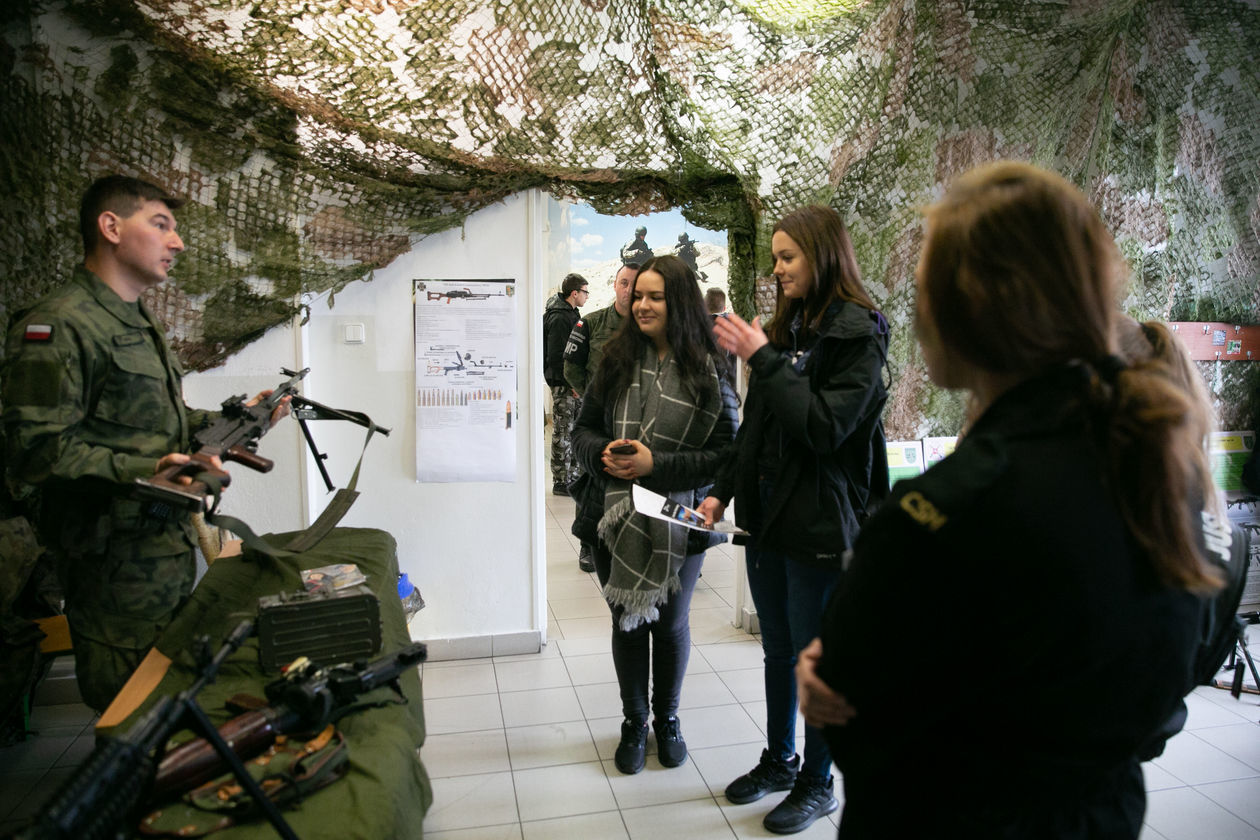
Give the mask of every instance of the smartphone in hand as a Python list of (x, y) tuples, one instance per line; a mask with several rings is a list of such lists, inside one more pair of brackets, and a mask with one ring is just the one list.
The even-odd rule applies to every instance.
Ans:
[(610, 454), (623, 455), (634, 455), (637, 449), (631, 444), (623, 444), (609, 448)]

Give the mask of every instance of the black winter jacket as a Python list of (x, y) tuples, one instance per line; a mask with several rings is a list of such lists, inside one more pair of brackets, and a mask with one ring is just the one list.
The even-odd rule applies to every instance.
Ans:
[[(1200, 603), (1192, 594), (1164, 586), (1128, 530), (1105, 475), (1088, 404), (1086, 379), (1079, 371), (1061, 370), (1007, 390), (983, 413), (954, 453), (919, 477), (899, 481), (890, 498), (862, 529), (851, 564), (823, 618), (821, 675), (858, 710), (849, 724), (825, 729), (834, 762), (843, 772), (845, 799), (839, 837), (1094, 838), (1137, 837), (1145, 798), (1136, 754), (1188, 691), (1199, 632)], [(906, 617), (933, 614), (931, 645), (922, 645), (922, 625)], [(922, 791), (913, 808), (904, 807), (906, 790)], [(933, 687), (930, 703), (909, 684)], [(1021, 688), (1018, 703), (996, 686)], [(1187, 515), (1200, 519), (1192, 500)]]
[[(598, 540), (596, 529), (603, 512), (604, 470), (600, 455), (612, 439), (613, 415), (616, 400), (603, 393), (602, 380), (598, 373), (587, 390), (570, 438), (573, 453), (583, 472), (578, 493), (578, 512), (571, 533), (592, 544)], [(647, 489), (661, 494), (694, 488), (692, 507), (708, 495), (719, 465), (731, 459), (738, 425), (738, 400), (733, 388), (724, 377), (719, 377), (721, 392), (721, 412), (705, 447), (699, 450), (664, 452), (653, 450), (653, 472), (639, 481)], [(695, 553), (697, 547), (689, 540), (689, 553)]]
[[(850, 302), (834, 305), (825, 317), (802, 372), (795, 371), (787, 352), (766, 344), (750, 357), (751, 378), (742, 425), (736, 441), (737, 457), (726, 463), (711, 494), (724, 503), (736, 498), (736, 524), (749, 531), (756, 546), (788, 553), (807, 562), (839, 567), (842, 554), (852, 545), (865, 512), (888, 495), (886, 450), (881, 415), (887, 396), (883, 375), (888, 341), (886, 321), (877, 313)], [(757, 462), (772, 420), (780, 440), (782, 456), (769, 505), (762, 511)]]
[(580, 311), (558, 294), (549, 300), (543, 317), (544, 367), (544, 378), (547, 384), (552, 387), (567, 385), (563, 368), (565, 345), (569, 335), (580, 316)]

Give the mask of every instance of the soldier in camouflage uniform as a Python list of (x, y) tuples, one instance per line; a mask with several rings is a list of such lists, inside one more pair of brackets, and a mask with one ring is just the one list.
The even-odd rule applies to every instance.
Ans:
[(587, 280), (579, 274), (571, 273), (564, 278), (559, 292), (549, 300), (544, 313), (544, 378), (551, 390), (553, 426), (551, 449), (551, 466), (553, 481), (553, 494), (568, 495), (567, 486), (577, 478), (578, 468), (570, 446), (571, 431), (580, 406), (580, 394), (567, 385), (563, 369), (565, 345), (570, 332), (580, 316), (578, 307), (590, 296)]
[[(563, 356), (563, 371), (566, 382), (577, 394), (583, 394), (598, 367), (605, 343), (619, 328), (629, 312), (632, 286), (640, 266), (636, 263), (626, 263), (617, 272), (614, 279), (614, 301), (612, 305), (579, 319), (569, 334)], [(579, 556), (579, 569), (584, 572), (594, 572), (593, 546), (582, 538)], [(575, 516), (582, 516), (579, 509)]]
[(77, 679), (85, 703), (100, 711), (107, 706), (189, 594), (194, 582), (196, 537), (187, 513), (131, 497), (133, 480), (188, 461), (189, 434), (209, 421), (211, 413), (187, 409), (182, 398), (182, 367), (170, 349), (161, 326), (139, 299), (143, 291), (164, 281), (176, 254), (184, 249), (171, 212), (183, 204), (150, 183), (112, 175), (95, 182), (85, 194), (79, 215), (86, 257), (67, 282), (17, 318), (8, 334), (3, 380), (3, 413), (9, 481), (41, 488), (39, 530), (61, 578), (76, 660)]

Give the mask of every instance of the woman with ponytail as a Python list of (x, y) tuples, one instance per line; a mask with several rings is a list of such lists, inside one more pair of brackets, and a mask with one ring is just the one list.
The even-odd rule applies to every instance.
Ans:
[(1139, 754), (1190, 689), (1202, 595), (1216, 589), (1219, 577), (1202, 553), (1202, 512), (1212, 492), (1202, 445), (1208, 410), (1169, 366), (1167, 352), (1122, 354), (1120, 300), (1123, 272), (1117, 249), (1097, 213), (1070, 182), (1030, 165), (1000, 161), (963, 175), (927, 213), (925, 244), (918, 268), (916, 328), (929, 375), (937, 385), (969, 391), (976, 418), (954, 454), (917, 479), (903, 481), (862, 531), (848, 572), (828, 609), (820, 638), (803, 653), (798, 671), (806, 719), (825, 728), (846, 792), (839, 836), (1042, 837), (1137, 838), (1146, 806)]

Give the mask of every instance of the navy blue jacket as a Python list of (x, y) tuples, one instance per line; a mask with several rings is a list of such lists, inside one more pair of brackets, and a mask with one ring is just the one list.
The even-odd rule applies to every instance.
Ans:
[(861, 530), (853, 560), (823, 618), (821, 676), (857, 709), (850, 724), (826, 729), (827, 740), (846, 787), (840, 837), (1137, 837), (1145, 799), (1136, 754), (1188, 691), (1198, 638), (1199, 600), (1192, 594), (1164, 586), (1129, 533), (1105, 480), (1103, 455), (1094, 441), (1082, 375), (1068, 368), (1017, 386), (999, 397), (982, 415), (953, 454), (921, 476), (898, 482), (890, 498)]

